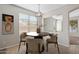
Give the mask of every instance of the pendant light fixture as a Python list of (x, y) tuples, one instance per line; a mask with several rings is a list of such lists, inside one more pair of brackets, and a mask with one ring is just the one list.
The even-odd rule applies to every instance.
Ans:
[(38, 13), (37, 11), (36, 16), (42, 16), (42, 14), (40, 8), (40, 4), (38, 4)]

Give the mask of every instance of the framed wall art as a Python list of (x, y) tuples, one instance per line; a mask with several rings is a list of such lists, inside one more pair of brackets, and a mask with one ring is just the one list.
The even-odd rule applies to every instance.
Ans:
[(2, 34), (10, 34), (14, 33), (14, 16), (13, 15), (3, 14), (2, 15)]

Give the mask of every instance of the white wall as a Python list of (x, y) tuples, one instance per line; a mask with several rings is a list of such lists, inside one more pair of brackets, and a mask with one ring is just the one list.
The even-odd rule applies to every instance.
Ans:
[[(19, 13), (22, 13), (30, 15), (35, 15), (35, 13), (31, 11), (20, 8), (13, 5), (4, 4), (0, 4), (0, 49), (1, 49), (15, 45), (19, 43)], [(14, 15), (14, 34), (2, 35), (2, 14), (7, 14)]]
[(45, 18), (50, 16), (57, 15), (63, 15), (63, 23), (62, 28), (63, 26), (63, 31), (59, 33), (57, 34), (59, 34), (58, 37), (58, 42), (59, 44), (64, 46), (69, 47), (69, 30), (67, 29), (69, 29), (68, 25), (70, 25), (68, 23), (69, 19), (68, 21), (69, 16), (69, 12), (78, 8), (79, 8), (79, 5), (77, 4), (73, 5), (67, 5), (61, 8), (54, 10), (51, 11), (46, 13), (43, 17)]

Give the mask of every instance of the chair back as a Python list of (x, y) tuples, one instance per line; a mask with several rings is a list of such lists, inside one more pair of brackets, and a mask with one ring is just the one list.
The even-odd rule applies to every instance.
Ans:
[(23, 40), (25, 40), (26, 34), (27, 36), (26, 32), (22, 32), (24, 33), (21, 33), (20, 38), (21, 42)]
[(51, 41), (57, 42), (57, 34), (51, 34), (50, 37)]
[[(39, 53), (39, 49), (41, 52), (42, 48), (43, 40), (39, 39), (27, 39), (26, 42), (28, 45), (28, 52), (33, 53)], [(40, 46), (39, 47), (39, 45), (40, 45)]]

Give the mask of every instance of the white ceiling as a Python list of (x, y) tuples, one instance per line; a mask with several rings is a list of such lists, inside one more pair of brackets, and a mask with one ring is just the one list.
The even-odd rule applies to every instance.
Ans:
[(79, 15), (79, 9), (77, 9), (69, 13), (69, 17), (78, 17)]
[[(42, 13), (43, 13), (53, 10), (60, 8), (65, 6), (67, 4), (40, 4), (40, 9)], [(38, 4), (14, 4), (20, 7), (22, 7), (29, 10), (36, 12), (38, 12)]]

